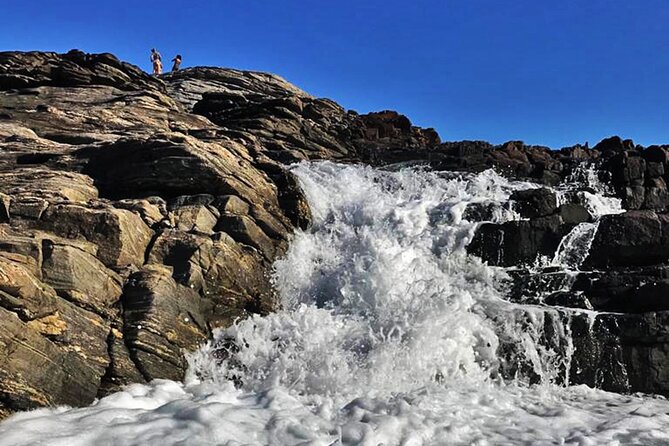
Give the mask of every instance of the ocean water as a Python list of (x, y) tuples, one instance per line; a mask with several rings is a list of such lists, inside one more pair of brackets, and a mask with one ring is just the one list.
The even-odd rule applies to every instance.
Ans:
[[(506, 202), (514, 190), (539, 187), (530, 183), (508, 181), (491, 170), (475, 175), (439, 174), (415, 167), (383, 171), (368, 167), (319, 162), (294, 165), (314, 213), (314, 227), (296, 233), (286, 256), (275, 263), (274, 283), (283, 301), (283, 310), (268, 316), (250, 318), (216, 334), (215, 339), (190, 356), (190, 369), (185, 383), (158, 380), (146, 385), (134, 385), (84, 408), (50, 408), (17, 414), (0, 424), (0, 445), (324, 445), (582, 445), (669, 445), (669, 402), (659, 396), (621, 395), (569, 384), (567, 373), (573, 352), (568, 323), (571, 311), (509, 302), (504, 295), (505, 269), (491, 267), (465, 252), (478, 223), (468, 220), (467, 206), (486, 206), (491, 221), (501, 222), (520, 218)], [(597, 230), (597, 222), (576, 227), (563, 241), (552, 259), (538, 261), (577, 271)], [(578, 193), (594, 215), (620, 212), (620, 202), (604, 196), (602, 186), (590, 174), (594, 191)], [(546, 342), (545, 325), (552, 324), (550, 342)], [(570, 192), (566, 184), (559, 192), (561, 197)]]

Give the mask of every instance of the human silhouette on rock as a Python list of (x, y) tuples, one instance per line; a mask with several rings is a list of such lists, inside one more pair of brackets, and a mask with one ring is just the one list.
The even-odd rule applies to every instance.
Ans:
[(162, 72), (162, 62), (160, 53), (159, 53), (155, 48), (151, 50), (151, 54), (150, 58), (153, 66), (153, 74), (156, 75), (160, 75)]
[(182, 57), (179, 53), (174, 59), (172, 59), (173, 64), (172, 71), (177, 71), (181, 68), (180, 67), (182, 61)]

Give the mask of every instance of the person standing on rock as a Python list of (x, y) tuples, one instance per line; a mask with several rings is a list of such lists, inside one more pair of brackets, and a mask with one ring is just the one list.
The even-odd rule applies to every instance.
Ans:
[(160, 75), (162, 72), (162, 62), (160, 53), (159, 53), (155, 48), (151, 50), (151, 54), (150, 58), (153, 65), (153, 74), (156, 75)]
[(182, 61), (182, 57), (179, 53), (174, 59), (172, 59), (173, 64), (172, 71), (177, 71), (180, 69), (180, 65)]

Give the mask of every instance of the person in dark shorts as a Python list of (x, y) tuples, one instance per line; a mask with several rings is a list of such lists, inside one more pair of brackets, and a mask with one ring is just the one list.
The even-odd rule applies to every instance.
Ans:
[(180, 67), (182, 61), (182, 57), (179, 53), (174, 59), (172, 59), (173, 64), (172, 71), (177, 71), (181, 68)]

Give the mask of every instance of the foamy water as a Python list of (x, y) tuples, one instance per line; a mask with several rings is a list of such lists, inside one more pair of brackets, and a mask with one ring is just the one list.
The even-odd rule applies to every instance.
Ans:
[[(286, 257), (276, 262), (274, 282), (283, 300), (284, 310), (265, 317), (254, 317), (216, 334), (216, 339), (192, 355), (187, 382), (156, 381), (148, 385), (133, 385), (84, 409), (43, 409), (16, 415), (0, 425), (0, 445), (144, 445), (425, 445), (576, 444), (580, 445), (669, 444), (669, 402), (659, 397), (618, 395), (580, 386), (563, 386), (573, 351), (568, 324), (569, 315), (556, 309), (509, 303), (502, 292), (506, 271), (485, 264), (464, 252), (478, 223), (466, 220), (466, 206), (478, 203), (493, 207), (492, 219), (499, 222), (519, 218), (506, 203), (513, 190), (538, 187), (529, 183), (511, 182), (490, 171), (475, 175), (443, 175), (412, 168), (393, 172), (323, 162), (295, 166), (314, 214), (314, 228), (296, 234)], [(583, 226), (565, 238), (554, 259), (554, 264), (577, 267), (595, 231)], [(595, 216), (619, 211), (619, 205), (595, 192), (585, 198)], [(227, 360), (212, 351), (231, 346)], [(548, 322), (553, 325), (548, 344), (543, 330)]]

